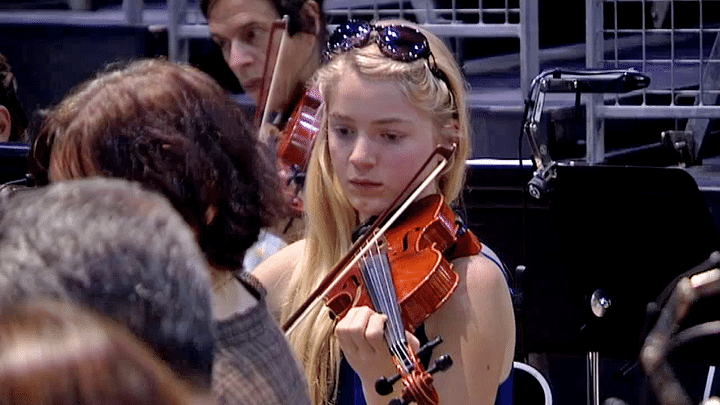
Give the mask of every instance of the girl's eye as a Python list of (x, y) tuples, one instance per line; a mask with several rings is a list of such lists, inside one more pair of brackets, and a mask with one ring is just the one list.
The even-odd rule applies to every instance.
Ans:
[(337, 125), (332, 127), (332, 130), (335, 135), (340, 138), (347, 138), (351, 136), (352, 135), (352, 131), (349, 127), (341, 125)]
[(381, 134), (382, 138), (387, 140), (391, 142), (395, 142), (399, 141), (402, 137), (401, 134), (396, 133), (392, 132), (385, 132)]

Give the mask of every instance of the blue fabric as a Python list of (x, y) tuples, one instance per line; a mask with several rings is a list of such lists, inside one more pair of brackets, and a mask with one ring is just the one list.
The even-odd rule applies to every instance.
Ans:
[(366, 405), (360, 378), (343, 357), (340, 367), (339, 376), (339, 388), (337, 405)]
[(513, 401), (514, 369), (511, 369), (510, 375), (508, 377), (498, 388), (498, 391), (496, 396), (495, 405), (512, 405)]

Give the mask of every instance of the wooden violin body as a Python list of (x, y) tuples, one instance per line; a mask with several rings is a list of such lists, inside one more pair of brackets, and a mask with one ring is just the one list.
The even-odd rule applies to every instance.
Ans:
[(304, 172), (306, 170), (309, 157), (315, 137), (319, 129), (318, 114), (322, 99), (319, 93), (313, 89), (308, 89), (296, 105), (278, 140), (277, 147), (277, 155), (281, 163), (291, 168), (295, 168), (300, 171)]
[[(442, 254), (455, 242), (455, 236), (459, 227), (455, 220), (455, 213), (445, 204), (442, 195), (436, 194), (414, 203), (397, 223), (385, 233), (384, 241), (392, 269), (393, 279), (405, 329), (414, 331), (451, 296), (457, 287), (459, 278), (452, 265)], [(326, 295), (326, 304), (335, 316), (342, 318), (352, 306), (373, 306), (366, 290), (362, 286), (361, 266), (356, 266)]]
[(322, 100), (318, 92), (312, 89), (307, 89), (296, 105), (288, 120), (285, 124), (277, 139), (277, 161), (280, 177), (286, 183), (284, 191), (292, 213), (297, 217), (301, 217), (304, 211), (304, 205), (300, 193), (304, 184), (304, 177), (315, 137), (319, 130), (318, 113)]
[[(283, 74), (280, 66), (286, 66), (293, 61), (287, 61), (289, 37), (287, 31), (288, 17), (284, 15), (283, 19), (272, 24), (265, 61), (261, 94), (258, 105), (263, 107), (256, 110), (255, 121), (259, 139), (265, 143), (277, 147), (277, 165), (280, 179), (286, 183), (282, 189), (294, 217), (301, 217), (304, 211), (303, 202), (300, 194), (304, 181), (304, 175), (315, 136), (319, 129), (317, 118), (321, 97), (317, 91), (304, 89), (303, 83), (299, 83), (294, 94), (302, 94), (286, 122), (273, 125), (269, 121), (270, 115), (285, 107), (278, 79)], [(283, 33), (278, 47), (274, 47), (273, 37), (279, 29)], [(284, 234), (290, 229), (294, 218), (290, 219), (283, 232)], [(275, 60), (274, 65), (269, 62)]]

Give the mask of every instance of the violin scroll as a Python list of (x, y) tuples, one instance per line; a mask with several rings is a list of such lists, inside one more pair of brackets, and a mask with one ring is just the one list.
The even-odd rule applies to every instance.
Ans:
[[(403, 393), (401, 397), (393, 399), (389, 402), (389, 405), (406, 405), (415, 402), (419, 404), (440, 404), (436, 392), (434, 397), (425, 393), (426, 390), (412, 389), (407, 386), (403, 388)], [(431, 386), (432, 382), (432, 378), (431, 375), (441, 371), (445, 371), (453, 364), (450, 355), (444, 355), (437, 359), (432, 367), (425, 372), (421, 374), (422, 382), (417, 382), (417, 377), (413, 385), (414, 387), (423, 386)], [(418, 395), (418, 392), (422, 393), (422, 396)], [(420, 400), (417, 398), (422, 398), (425, 400)], [(435, 392), (433, 388), (431, 392)]]
[[(415, 402), (420, 405), (435, 405), (439, 404), (439, 398), (432, 384), (433, 380), (431, 376), (435, 373), (445, 371), (451, 367), (453, 363), (452, 358), (448, 355), (444, 355), (436, 359), (432, 366), (426, 372), (418, 361), (418, 367), (413, 367), (408, 374), (399, 373), (390, 378), (382, 377), (377, 380), (375, 386), (376, 392), (381, 395), (387, 395), (393, 392), (393, 386), (398, 380), (403, 379), (403, 389), (401, 397), (391, 400), (389, 404), (398, 404), (403, 405)], [(419, 357), (423, 356), (442, 342), (442, 338), (438, 337), (420, 348), (417, 355)]]

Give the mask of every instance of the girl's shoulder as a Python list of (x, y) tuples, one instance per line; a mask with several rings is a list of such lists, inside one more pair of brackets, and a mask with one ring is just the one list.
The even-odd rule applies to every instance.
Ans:
[(498, 260), (496, 256), (485, 251), (485, 246), (483, 246), (483, 251), (471, 256), (464, 257), (453, 260), (454, 269), (459, 274), (461, 282), (465, 284), (469, 291), (475, 292), (479, 295), (481, 294), (483, 298), (494, 297), (504, 300), (510, 293), (510, 284), (507, 271), (502, 262)]
[(280, 306), (294, 269), (303, 255), (305, 243), (304, 238), (287, 246), (263, 261), (253, 269), (252, 273), (262, 284), (267, 291), (267, 303), (270, 310), (278, 320), (280, 312)]
[[(469, 385), (464, 388), (470, 392), (472, 387), (476, 387), (485, 397), (495, 393), (499, 384), (506, 379), (512, 366), (515, 342), (515, 323), (511, 295), (502, 267), (488, 256), (480, 252), (474, 255), (458, 258), (452, 261), (454, 268), (460, 279), (457, 288), (440, 309), (428, 318), (426, 325), (427, 337), (442, 336), (445, 342), (443, 351), (452, 355), (458, 367), (455, 372), (462, 371)], [(459, 387), (457, 392), (445, 392), (445, 396), (461, 395)]]

